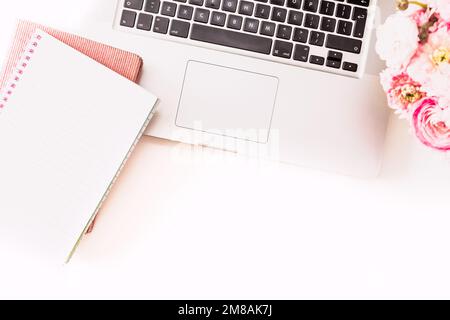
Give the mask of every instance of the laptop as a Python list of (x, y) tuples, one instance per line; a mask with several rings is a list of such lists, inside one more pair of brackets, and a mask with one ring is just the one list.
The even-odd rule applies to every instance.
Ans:
[(255, 157), (326, 170), (359, 177), (373, 177), (378, 174), (382, 160), (388, 115), (385, 96), (379, 84), (378, 76), (383, 66), (374, 51), (374, 27), (384, 14), (394, 10), (394, 1), (358, 0), (100, 0), (95, 2), (95, 15), (89, 22), (89, 35), (95, 39), (137, 53), (143, 57), (145, 66), (140, 81), (141, 85), (153, 91), (160, 99), (156, 115), (146, 134), (152, 136), (187, 143), (217, 148)]

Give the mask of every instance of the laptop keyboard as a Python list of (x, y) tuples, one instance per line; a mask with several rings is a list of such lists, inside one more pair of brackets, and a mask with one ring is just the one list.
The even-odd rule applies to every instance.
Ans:
[(169, 38), (182, 38), (199, 43), (212, 44), (242, 50), (242, 53), (253, 53), (262, 58), (341, 74), (354, 75), (361, 69), (361, 56), (364, 49), (370, 0), (165, 0), (122, 0), (120, 10), (120, 27), (133, 29), (149, 33), (165, 35)]

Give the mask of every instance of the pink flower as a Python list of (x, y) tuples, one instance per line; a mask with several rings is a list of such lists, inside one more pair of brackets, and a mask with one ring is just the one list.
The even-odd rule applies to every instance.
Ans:
[(428, 4), (432, 9), (437, 11), (442, 19), (446, 21), (450, 21), (450, 1), (448, 0), (428, 0)]
[(431, 33), (427, 42), (419, 48), (417, 55), (413, 58), (410, 65), (407, 69), (407, 72), (413, 80), (422, 84), (422, 90), (426, 92), (429, 96), (437, 96), (446, 100), (446, 101), (450, 101), (450, 29), (445, 25), (440, 27), (437, 31)]
[(425, 93), (421, 89), (421, 85), (410, 78), (409, 75), (403, 72), (397, 73), (393, 70), (387, 68), (381, 75), (381, 81), (384, 89), (387, 94), (388, 102), (389, 106), (402, 116), (405, 117), (415, 103), (425, 97)]
[(445, 151), (450, 151), (450, 108), (447, 106), (444, 107), (440, 106), (436, 98), (424, 98), (419, 104), (419, 105), (414, 112), (412, 119), (413, 125), (416, 135), (421, 142), (425, 145), (436, 150)]
[(413, 20), (416, 22), (417, 26), (421, 26), (427, 23), (432, 15), (434, 11), (421, 8), (423, 7), (411, 5), (405, 13), (407, 15)]
[(377, 35), (378, 40), (376, 46), (377, 52), (382, 59), (385, 60), (388, 67), (402, 67), (407, 65), (416, 52), (419, 44), (419, 32), (417, 24), (413, 19), (399, 12), (390, 16), (383, 25), (378, 28)]

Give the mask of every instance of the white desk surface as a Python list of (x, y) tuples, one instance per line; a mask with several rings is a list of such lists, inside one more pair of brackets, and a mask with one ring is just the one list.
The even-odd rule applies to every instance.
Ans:
[[(384, 167), (380, 178), (376, 180), (359, 180), (292, 166), (261, 162), (209, 149), (197, 150), (176, 143), (149, 138), (143, 139), (119, 180), (102, 212), (94, 233), (84, 240), (72, 263), (67, 266), (52, 265), (45, 261), (21, 261), (17, 257), (2, 254), (0, 266), (0, 298), (107, 298), (216, 299), (386, 298), (450, 298), (450, 257), (448, 253), (450, 242), (450, 158), (427, 150), (417, 143), (408, 131), (407, 124), (393, 118), (389, 128)], [(93, 0), (85, 0), (63, 4), (56, 0), (22, 1), (6, 1), (0, 5), (0, 57), (4, 58), (8, 45), (8, 38), (17, 18), (29, 18), (48, 25), (66, 25), (75, 30), (82, 22)]]

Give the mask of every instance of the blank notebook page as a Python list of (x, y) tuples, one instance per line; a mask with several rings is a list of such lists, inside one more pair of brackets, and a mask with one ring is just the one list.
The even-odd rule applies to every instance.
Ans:
[(22, 59), (16, 77), (8, 86), (10, 92), (3, 93), (4, 105), (0, 112), (0, 250), (15, 250), (25, 254), (32, 259), (33, 255), (43, 257), (62, 262), (68, 257), (86, 227), (95, 214), (126, 159), (148, 123), (157, 99), (142, 88), (62, 43), (42, 31), (38, 31)]

